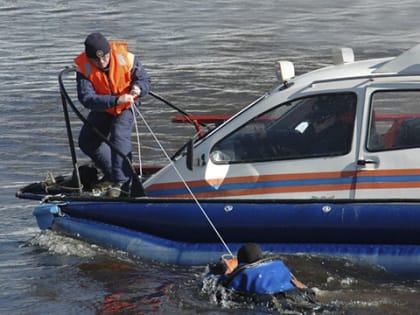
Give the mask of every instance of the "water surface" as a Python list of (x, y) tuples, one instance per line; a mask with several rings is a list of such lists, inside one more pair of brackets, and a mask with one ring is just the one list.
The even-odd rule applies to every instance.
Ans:
[[(14, 193), (22, 185), (40, 180), (50, 171), (57, 174), (72, 169), (58, 90), (57, 75), (82, 50), (85, 36), (92, 31), (101, 31), (110, 39), (127, 40), (133, 52), (140, 57), (153, 79), (153, 91), (163, 96), (176, 105), (191, 113), (234, 113), (275, 85), (274, 64), (279, 59), (293, 60), (298, 74), (331, 64), (331, 49), (338, 46), (353, 47), (357, 59), (394, 56), (420, 42), (419, 19), (420, 3), (416, 1), (383, 1), (375, 0), (346, 2), (329, 0), (301, 0), (292, 2), (272, 0), (258, 2), (247, 0), (190, 1), (186, 0), (164, 1), (62, 1), (0, 0), (0, 97), (1, 101), (0, 130), (1, 163), (0, 168), (0, 212), (2, 216), (0, 235), (0, 314), (138, 314), (142, 313), (181, 314), (206, 313), (210, 314), (255, 313), (250, 305), (216, 304), (212, 291), (200, 290), (199, 283), (206, 266), (186, 267), (161, 265), (49, 233), (40, 233), (31, 214), (36, 202), (15, 199)], [(418, 314), (419, 304), (420, 279), (403, 278), (373, 267), (342, 260), (310, 256), (288, 256), (284, 259), (298, 277), (317, 290), (320, 300), (334, 309), (325, 314)], [(144, 101), (141, 111), (170, 155), (195, 131), (191, 127), (171, 124), (170, 119), (176, 112), (148, 96)], [(164, 157), (140, 121), (141, 153), (144, 161), (164, 161)], [(81, 124), (74, 118), (73, 128), (76, 135)], [(78, 151), (80, 162), (88, 160)]]

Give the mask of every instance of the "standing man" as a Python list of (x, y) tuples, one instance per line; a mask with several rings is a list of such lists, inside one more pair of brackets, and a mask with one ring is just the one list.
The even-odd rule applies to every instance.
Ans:
[[(131, 107), (141, 105), (138, 99), (150, 93), (151, 81), (150, 77), (137, 57), (128, 50), (127, 42), (109, 42), (100, 32), (94, 32), (87, 36), (85, 43), (85, 50), (75, 60), (77, 68), (77, 91), (79, 101), (91, 111), (86, 119), (125, 155), (131, 159), (132, 146), (131, 141), (131, 133), (134, 119)], [(95, 188), (100, 190), (112, 197), (119, 197), (122, 191), (128, 193), (132, 172), (129, 163), (106, 144), (92, 129), (90, 125), (86, 124), (82, 127), (79, 137), (79, 145), (82, 151), (91, 158), (94, 163), (103, 173), (103, 177)]]

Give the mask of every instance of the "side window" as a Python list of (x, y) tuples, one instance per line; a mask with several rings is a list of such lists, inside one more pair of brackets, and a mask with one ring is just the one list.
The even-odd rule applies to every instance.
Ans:
[(307, 97), (282, 104), (263, 114), (253, 119), (217, 143), (212, 149), (210, 155), (213, 162), (217, 164), (253, 162), (288, 159), (296, 159), (314, 157), (343, 155), (348, 153), (351, 147), (357, 99), (355, 93), (343, 93), (325, 94)]
[(367, 150), (372, 152), (390, 150), (411, 148), (420, 146), (420, 91), (382, 91), (373, 93), (371, 100), (371, 111), (369, 132), (367, 142)]

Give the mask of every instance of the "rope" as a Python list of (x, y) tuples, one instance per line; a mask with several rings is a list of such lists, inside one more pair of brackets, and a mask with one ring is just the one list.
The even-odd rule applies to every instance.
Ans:
[(136, 111), (139, 116), (145, 124), (150, 133), (168, 160), (178, 176), (184, 185), (206, 219), (212, 228), (223, 245), (229, 254), (233, 256), (233, 255), (227, 244), (213, 223), (200, 203), (197, 199), (194, 194), (177, 168), (163, 147), (153, 131), (141, 113), (136, 107), (135, 109)]
[(137, 143), (139, 164), (139, 174), (141, 179), (143, 174), (142, 169), (142, 163), (141, 152), (141, 148), (140, 144), (138, 127), (137, 120), (135, 117), (136, 116), (135, 109), (134, 110), (135, 105), (132, 105), (131, 108), (133, 114), (136, 136)]

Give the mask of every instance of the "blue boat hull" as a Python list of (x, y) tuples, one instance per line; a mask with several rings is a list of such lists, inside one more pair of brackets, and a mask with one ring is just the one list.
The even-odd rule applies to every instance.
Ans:
[[(376, 202), (365, 203), (315, 202), (249, 202), (205, 201), (200, 204), (233, 253), (244, 243), (252, 241), (261, 244), (264, 250), (279, 253), (297, 253), (322, 254), (358, 258), (400, 273), (420, 273), (420, 206), (415, 203), (396, 202), (392, 203)], [(74, 201), (59, 205), (55, 204), (44, 204), (35, 209), (34, 213), (41, 229), (50, 229), (91, 242), (123, 250), (141, 257), (167, 263), (187, 265), (205, 264), (216, 261), (227, 251), (196, 203), (186, 200), (165, 201), (145, 199), (132, 201)]]
[[(272, 202), (250, 202), (204, 201), (201, 206), (224, 239), (229, 242), (300, 242), (318, 243), (383, 244), (411, 244), (420, 245), (420, 205), (413, 203), (338, 203), (302, 202), (298, 203)], [(200, 243), (209, 243), (218, 242), (217, 236), (195, 202), (178, 200), (169, 202), (165, 201), (123, 202), (73, 202), (60, 207), (61, 211), (71, 216), (110, 224), (177, 241)]]
[[(179, 242), (165, 239), (132, 230), (98, 222), (65, 216), (63, 217), (56, 217), (50, 229), (60, 233), (89, 242), (125, 251), (136, 256), (169, 264), (188, 265), (203, 265), (216, 262), (220, 259), (221, 255), (227, 252), (221, 243), (199, 243)], [(261, 243), (262, 250), (274, 253), (291, 254), (309, 254), (326, 255), (352, 259), (361, 262), (380, 266), (392, 272), (403, 274), (419, 274), (420, 256), (420, 246), (412, 245), (351, 244), (324, 243)], [(228, 243), (229, 248), (234, 252), (238, 250), (242, 243)]]

